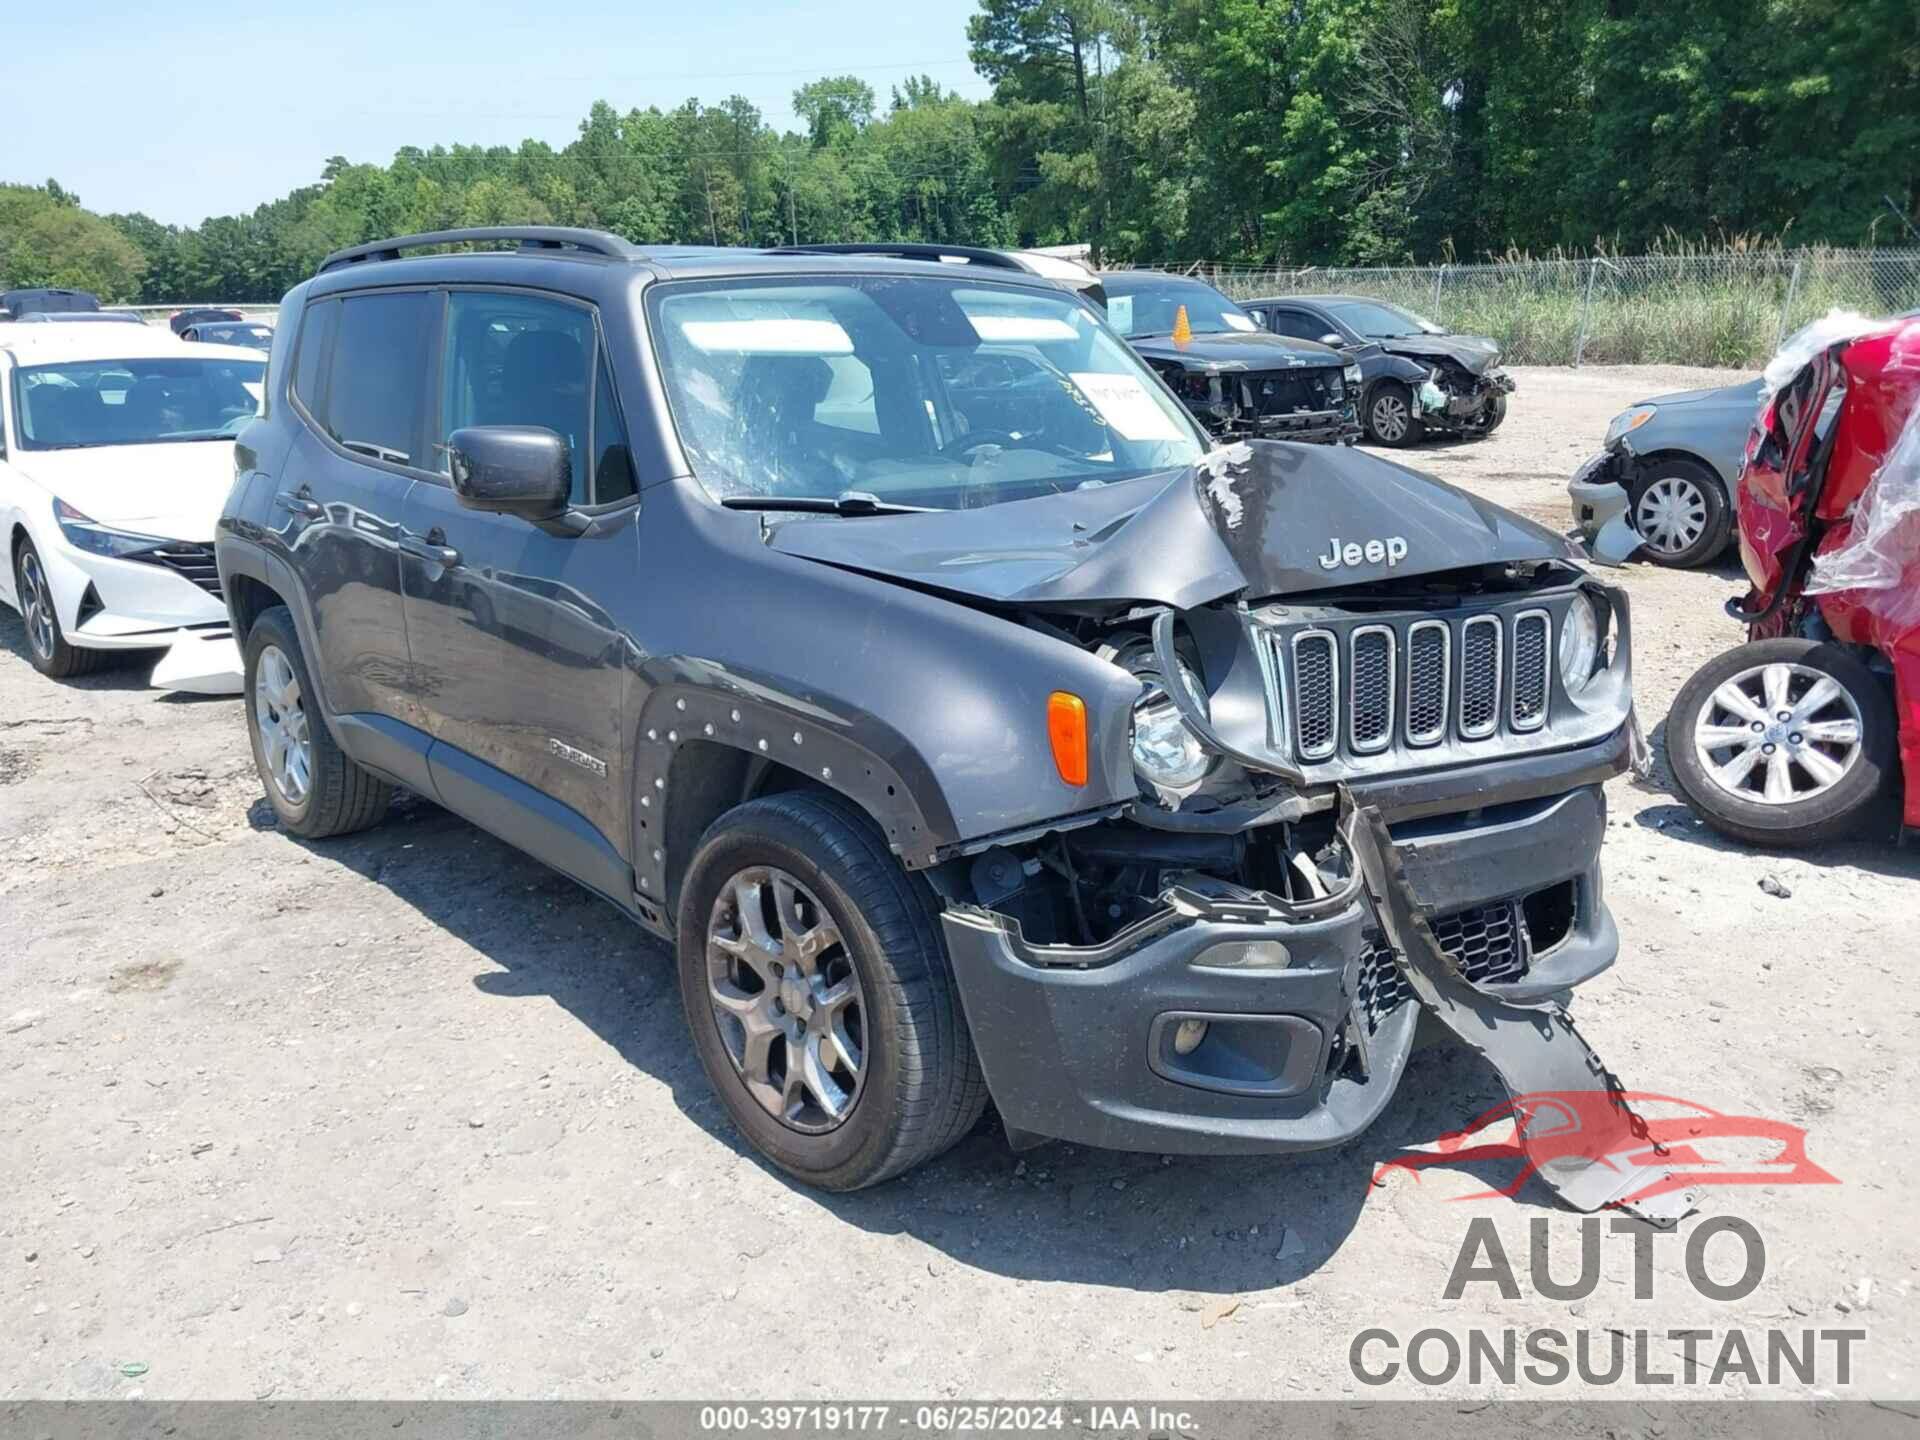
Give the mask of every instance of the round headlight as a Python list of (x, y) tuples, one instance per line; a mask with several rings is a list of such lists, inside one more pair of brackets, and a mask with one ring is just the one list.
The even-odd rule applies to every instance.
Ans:
[[(1180, 790), (1197, 785), (1212, 767), (1213, 757), (1181, 717), (1178, 708), (1159, 683), (1150, 679), (1153, 688), (1134, 705), (1131, 749), (1136, 770), (1142, 778), (1164, 789)], [(1183, 664), (1180, 675), (1190, 694), (1205, 710), (1205, 692), (1194, 673)]]
[(1563, 685), (1568, 694), (1577, 694), (1589, 684), (1595, 675), (1600, 641), (1600, 628), (1593, 604), (1586, 596), (1577, 596), (1562, 621), (1558, 646), (1558, 660)]

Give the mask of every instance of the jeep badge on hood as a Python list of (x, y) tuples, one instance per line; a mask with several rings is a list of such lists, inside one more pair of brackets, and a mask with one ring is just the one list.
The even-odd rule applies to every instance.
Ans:
[(1396, 536), (1359, 542), (1348, 542), (1343, 544), (1337, 536), (1330, 538), (1329, 553), (1320, 557), (1318, 563), (1324, 569), (1331, 570), (1363, 563), (1379, 564), (1384, 562), (1390, 569), (1395, 568), (1408, 555), (1408, 545), (1404, 537)]

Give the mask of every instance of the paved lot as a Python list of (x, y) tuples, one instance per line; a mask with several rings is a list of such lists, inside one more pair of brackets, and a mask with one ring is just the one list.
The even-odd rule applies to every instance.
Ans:
[[(0, 617), (0, 1334), (0, 1397), (290, 1397), (1292, 1395), (1366, 1393), (1348, 1374), (1348, 1344), (1361, 1327), (1550, 1325), (1571, 1330), (1862, 1326), (1853, 1394), (1915, 1391), (1915, 1159), (1904, 1143), (1920, 1069), (1913, 972), (1920, 852), (1859, 844), (1792, 859), (1754, 854), (1713, 839), (1657, 781), (1613, 784), (1607, 880), (1626, 943), (1620, 965), (1582, 992), (1582, 1027), (1629, 1087), (1807, 1127), (1809, 1154), (1844, 1183), (1710, 1192), (1703, 1213), (1749, 1218), (1767, 1244), (1765, 1281), (1742, 1301), (1717, 1304), (1687, 1288), (1677, 1243), (1657, 1246), (1655, 1299), (1634, 1300), (1627, 1240), (1604, 1241), (1602, 1283), (1584, 1302), (1542, 1299), (1524, 1274), (1529, 1220), (1546, 1222), (1560, 1277), (1578, 1270), (1579, 1221), (1541, 1195), (1462, 1203), (1498, 1170), (1440, 1169), (1369, 1184), (1376, 1163), (1462, 1123), (1499, 1097), (1492, 1073), (1458, 1050), (1423, 1050), (1384, 1120), (1346, 1150), (1289, 1160), (1173, 1160), (1048, 1147), (1018, 1159), (987, 1129), (900, 1183), (847, 1199), (799, 1190), (742, 1152), (690, 1053), (666, 957), (597, 901), (460, 820), (408, 799), (382, 828), (348, 841), (306, 846), (275, 831), (253, 774), (236, 701), (175, 699), (145, 689), (141, 668), (56, 686), (30, 671), (17, 618)], [(1715, 381), (1706, 371), (1522, 371), (1510, 421), (1490, 441), (1422, 450), (1412, 463), (1563, 529), (1563, 484), (1617, 408), (1652, 393)], [(1738, 634), (1720, 610), (1734, 573), (1674, 574), (1632, 570), (1641, 709), (1653, 728), (1685, 675)], [(1445, 1280), (1473, 1216), (1491, 1217), (1521, 1273), (1522, 1299), (1502, 1302), (1488, 1284), (1443, 1301)], [(1717, 1274), (1739, 1269), (1731, 1244), (1711, 1252)], [(1658, 1368), (1677, 1369), (1676, 1344), (1654, 1340)]]

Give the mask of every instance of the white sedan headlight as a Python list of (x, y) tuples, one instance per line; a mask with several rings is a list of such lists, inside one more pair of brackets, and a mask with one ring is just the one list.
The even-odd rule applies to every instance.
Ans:
[(1558, 646), (1558, 661), (1564, 690), (1570, 695), (1578, 694), (1590, 684), (1595, 675), (1600, 643), (1600, 627), (1593, 601), (1584, 595), (1577, 595), (1562, 621)]
[[(1177, 706), (1158, 682), (1149, 680), (1152, 687), (1134, 706), (1131, 748), (1135, 767), (1141, 778), (1162, 789), (1182, 791), (1198, 784), (1212, 767), (1214, 758), (1182, 719)], [(1183, 663), (1180, 678), (1204, 712), (1206, 705), (1206, 694), (1195, 673)]]

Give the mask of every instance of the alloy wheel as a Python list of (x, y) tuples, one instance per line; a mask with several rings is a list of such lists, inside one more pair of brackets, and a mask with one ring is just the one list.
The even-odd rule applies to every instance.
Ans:
[(1773, 662), (1743, 671), (1716, 688), (1696, 719), (1693, 740), (1702, 769), (1717, 786), (1745, 802), (1773, 805), (1797, 803), (1828, 791), (1860, 760), (1864, 724), (1858, 703), (1843, 685), (1819, 669), (1788, 662)]
[(54, 656), (55, 634), (53, 601), (37, 556), (31, 549), (22, 549), (18, 570), (21, 592), (21, 610), (30, 645), (42, 661), (50, 661)]
[(807, 1134), (823, 1134), (845, 1122), (859, 1097), (867, 1069), (865, 1008), (861, 985), (837, 923), (813, 893), (793, 875), (776, 867), (756, 866), (738, 871), (721, 889), (712, 907), (707, 936), (707, 993), (724, 1048), (749, 1093), (762, 1108), (788, 1128)]
[(1697, 544), (1705, 532), (1709, 511), (1707, 498), (1696, 481), (1684, 476), (1670, 475), (1654, 480), (1646, 489), (1635, 506), (1634, 519), (1636, 530), (1652, 548), (1666, 554), (1679, 554)]
[(275, 645), (261, 650), (256, 669), (254, 718), (261, 744), (261, 756), (269, 779), (286, 803), (296, 807), (304, 803), (311, 787), (312, 753), (310, 725), (297, 676), (288, 657)]
[(1371, 421), (1376, 436), (1382, 441), (1391, 443), (1402, 439), (1407, 432), (1410, 415), (1409, 408), (1399, 395), (1388, 393), (1376, 398), (1371, 408)]

